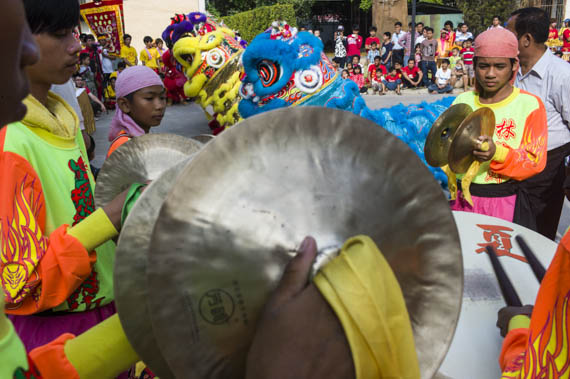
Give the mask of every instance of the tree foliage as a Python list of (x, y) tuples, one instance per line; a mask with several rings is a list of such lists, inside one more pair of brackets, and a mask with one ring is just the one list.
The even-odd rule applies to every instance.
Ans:
[(294, 8), (292, 4), (276, 4), (278, 5), (260, 7), (253, 10), (239, 13), (229, 16), (223, 18), (224, 23), (229, 27), (233, 29), (239, 30), (242, 38), (249, 42), (253, 41), (253, 38), (264, 31), (271, 26), (271, 23), (276, 20), (283, 20), (292, 26), (296, 26), (296, 18)]
[(296, 16), (298, 20), (306, 20), (310, 19), (311, 13), (311, 8), (316, 0), (209, 0), (207, 3), (207, 10), (214, 15), (220, 17), (230, 16), (234, 14), (249, 11), (264, 6), (270, 6), (279, 4), (292, 5)]
[(469, 25), (470, 30), (475, 34), (477, 34), (485, 30), (492, 24), (492, 20), (495, 15), (499, 15), (504, 23), (507, 20), (509, 16), (517, 7), (517, 0), (456, 0), (457, 6), (463, 13), (465, 22)]

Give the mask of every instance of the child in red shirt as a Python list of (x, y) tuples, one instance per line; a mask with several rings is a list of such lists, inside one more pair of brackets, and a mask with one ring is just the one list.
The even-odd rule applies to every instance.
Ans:
[(461, 58), (463, 61), (465, 68), (465, 73), (468, 79), (468, 85), (472, 87), (474, 84), (475, 78), (474, 65), (473, 63), (474, 59), (475, 51), (472, 45), (473, 40), (470, 38), (463, 42), (463, 47), (461, 51)]
[(397, 71), (395, 67), (393, 67), (390, 72), (390, 74), (385, 76), (382, 82), (382, 91), (379, 95), (385, 95), (388, 90), (394, 91), (399, 95), (401, 95), (401, 87), (402, 83), (401, 76)]
[(378, 92), (380, 95), (384, 93), (383, 92), (382, 82), (384, 79), (384, 75), (381, 70), (376, 70), (378, 71), (373, 71), (371, 75), (371, 88), (372, 88), (374, 92)]
[(376, 36), (377, 30), (376, 26), (372, 26), (370, 30), (370, 35), (365, 41), (365, 48), (367, 52), (373, 47), (371, 46), (373, 42), (376, 42), (377, 46), (381, 46), (380, 39)]
[(362, 46), (363, 40), (359, 33), (359, 28), (357, 24), (353, 28), (353, 33), (347, 37), (347, 54), (349, 58), (349, 61), (352, 61), (353, 57), (357, 55), (360, 59), (360, 51)]
[(378, 56), (374, 58), (374, 63), (369, 65), (368, 70), (368, 75), (371, 80), (376, 77), (376, 71), (381, 71), (382, 75), (386, 75), (387, 74), (387, 70), (385, 66), (381, 64), (381, 60), (379, 56)]
[(423, 78), (423, 74), (416, 65), (415, 59), (411, 58), (408, 61), (408, 65), (402, 69), (403, 83), (405, 87), (409, 88), (413, 88), (415, 89), (419, 88), (421, 82)]

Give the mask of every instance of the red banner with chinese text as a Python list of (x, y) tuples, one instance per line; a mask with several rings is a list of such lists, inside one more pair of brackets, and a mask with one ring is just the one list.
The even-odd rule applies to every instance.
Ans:
[(95, 36), (105, 35), (109, 37), (111, 41), (109, 52), (110, 55), (120, 56), (121, 46), (123, 44), (124, 26), (123, 0), (105, 0), (103, 1), (96, 1), (91, 3), (81, 4), (80, 9), (81, 15)]

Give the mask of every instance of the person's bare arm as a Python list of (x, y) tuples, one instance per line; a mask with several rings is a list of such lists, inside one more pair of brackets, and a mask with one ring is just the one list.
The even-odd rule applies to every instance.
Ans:
[(106, 110), (106, 108), (102, 102), (95, 96), (91, 93), (88, 94), (88, 95), (91, 100), (98, 104), (102, 107), (102, 111), (105, 112)]

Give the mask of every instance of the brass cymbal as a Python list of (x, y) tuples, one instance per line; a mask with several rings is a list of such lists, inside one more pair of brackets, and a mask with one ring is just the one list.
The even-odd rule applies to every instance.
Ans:
[(484, 107), (475, 111), (464, 120), (459, 127), (456, 132), (449, 150), (448, 160), (451, 170), (457, 174), (461, 174), (466, 172), (471, 164), (475, 159), (473, 152), (479, 144), (478, 137), (483, 135), (492, 137), (494, 135), (495, 123), (495, 118), (494, 113), (490, 108)]
[(151, 317), (147, 301), (148, 295), (148, 289), (146, 285), (147, 259), (153, 228), (163, 202), (179, 174), (193, 156), (190, 156), (167, 170), (148, 186), (132, 208), (122, 227), (117, 246), (114, 273), (114, 288), (115, 300), (122, 326), (128, 339), (139, 356), (153, 371), (162, 373), (160, 377), (166, 379), (174, 377), (159, 349), (152, 328)]
[(99, 173), (94, 193), (95, 200), (97, 207), (102, 207), (112, 200), (119, 194), (127, 189), (134, 183), (143, 183), (157, 179), (162, 172), (201, 149), (203, 144), (195, 140), (172, 134), (147, 134), (132, 139), (121, 146), (105, 161)]
[(161, 209), (152, 237), (147, 273), (153, 326), (160, 349), (175, 376), (189, 378), (231, 378), (243, 376), (246, 355), (261, 309), (282, 275), (282, 271), (305, 235), (315, 236), (321, 252), (334, 250), (350, 237), (359, 234), (369, 235), (378, 245), (393, 269), (402, 289), (411, 319), (423, 379), (432, 377), (443, 359), (453, 336), (462, 300), (463, 277), (462, 260), (458, 234), (448, 203), (430, 172), (406, 145), (377, 124), (348, 112), (320, 107), (295, 107), (268, 112), (249, 118), (215, 138), (189, 163), (178, 178)]
[(457, 104), (452, 106), (442, 113), (432, 125), (425, 143), (424, 151), (427, 163), (434, 167), (441, 167), (448, 164), (448, 154), (454, 134), (466, 117), (473, 112), (472, 108), (466, 104)]

